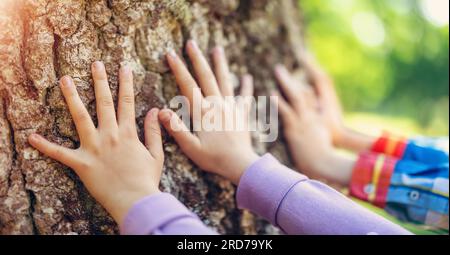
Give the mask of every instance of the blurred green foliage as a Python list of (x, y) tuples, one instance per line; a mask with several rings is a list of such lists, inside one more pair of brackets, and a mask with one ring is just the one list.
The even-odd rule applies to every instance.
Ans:
[[(299, 0), (306, 23), (306, 35), (308, 48), (314, 53), (325, 68), (334, 78), (345, 109), (350, 112), (368, 112), (396, 117), (413, 119), (427, 135), (448, 135), (449, 107), (449, 23), (437, 25), (425, 14), (424, 5), (425, 0)], [(449, 0), (430, 0), (442, 3)]]

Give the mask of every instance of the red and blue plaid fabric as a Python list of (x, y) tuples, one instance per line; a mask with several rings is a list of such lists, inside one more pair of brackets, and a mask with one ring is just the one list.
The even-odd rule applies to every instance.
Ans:
[(401, 220), (433, 226), (443, 229), (449, 229), (448, 203), (449, 191), (449, 163), (448, 152), (433, 145), (433, 139), (421, 140), (408, 140), (385, 136), (379, 139), (374, 145), (371, 152), (366, 152), (361, 154), (354, 168), (350, 189), (350, 194), (358, 198), (369, 202), (384, 209)]

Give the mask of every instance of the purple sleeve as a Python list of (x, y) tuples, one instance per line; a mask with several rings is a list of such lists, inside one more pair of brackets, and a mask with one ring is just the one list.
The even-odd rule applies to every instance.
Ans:
[(191, 212), (173, 196), (167, 193), (160, 193), (143, 198), (135, 203), (126, 216), (120, 230), (122, 235), (145, 235), (149, 234), (170, 235), (209, 235), (216, 234), (215, 232), (204, 225), (196, 215)]
[(280, 228), (287, 234), (331, 234), (360, 235), (373, 234), (390, 235), (411, 234), (410, 232), (357, 204), (348, 198), (326, 185), (316, 181), (310, 180), (306, 177), (282, 165), (271, 154), (266, 154), (248, 168), (241, 178), (237, 193), (238, 207), (248, 209), (270, 221), (274, 225)]

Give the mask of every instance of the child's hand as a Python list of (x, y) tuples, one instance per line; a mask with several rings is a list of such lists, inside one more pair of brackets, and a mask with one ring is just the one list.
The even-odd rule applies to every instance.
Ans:
[(320, 108), (322, 116), (329, 131), (335, 145), (340, 146), (344, 137), (345, 129), (343, 119), (342, 108), (332, 80), (311, 55), (305, 53), (302, 64), (305, 69), (309, 79), (309, 81), (315, 90)]
[[(206, 131), (202, 128), (196, 135), (192, 134), (176, 114), (169, 110), (162, 110), (159, 115), (161, 121), (164, 126), (177, 142), (184, 153), (200, 167), (206, 171), (218, 174), (237, 184), (244, 171), (258, 158), (252, 147), (250, 133), (246, 131)], [(225, 95), (231, 98), (234, 94), (227, 62), (223, 49), (217, 47), (213, 53), (216, 74), (215, 75), (195, 42), (191, 41), (187, 45), (187, 52), (192, 62), (200, 88), (180, 58), (174, 53), (169, 54), (167, 58), (181, 92), (188, 100), (191, 106), (199, 103), (203, 106), (212, 100), (204, 97), (214, 96), (219, 107), (214, 109), (208, 109), (203, 107), (199, 116), (193, 116), (191, 107), (191, 116), (194, 122), (202, 119), (208, 111), (213, 116), (222, 118), (222, 127), (234, 123), (233, 112), (237, 116), (236, 120), (246, 123), (250, 109), (239, 108), (235, 101), (224, 100)], [(250, 75), (243, 78), (241, 95), (249, 97), (253, 95), (253, 83)], [(200, 101), (194, 103), (194, 98)]]
[(96, 128), (78, 95), (76, 88), (71, 78), (67, 76), (61, 79), (61, 89), (65, 98), (77, 129), (81, 143), (80, 148), (73, 150), (51, 143), (35, 133), (29, 137), (30, 144), (46, 155), (72, 168), (78, 175), (90, 193), (96, 198), (120, 225), (127, 212), (138, 199), (158, 192), (161, 173), (164, 160), (158, 115), (158, 109), (152, 109), (147, 116), (145, 122), (145, 137), (147, 149), (138, 139), (135, 123), (135, 114), (133, 84), (133, 78), (131, 70), (123, 66), (120, 71), (120, 86), (117, 119), (104, 65), (100, 62), (95, 62), (92, 67), (97, 107), (98, 127)]
[(355, 151), (356, 152), (368, 151), (377, 138), (364, 134), (360, 133), (346, 127), (343, 120), (342, 108), (333, 83), (331, 79), (315, 60), (312, 56), (306, 53), (302, 60), (303, 60), (302, 64), (306, 70), (311, 84), (315, 89), (318, 98), (321, 114), (332, 137), (334, 145), (343, 148)]
[(283, 122), (284, 131), (296, 168), (312, 178), (323, 178), (336, 183), (346, 184), (350, 177), (352, 167), (352, 163), (342, 158), (335, 153), (332, 143), (332, 138), (328, 129), (325, 119), (322, 115), (315, 93), (312, 89), (301, 84), (296, 84), (286, 69), (279, 65), (276, 69), (276, 75), (283, 93), (287, 96), (287, 101), (277, 93), (275, 91), (273, 95), (278, 96), (278, 105), (280, 114)]

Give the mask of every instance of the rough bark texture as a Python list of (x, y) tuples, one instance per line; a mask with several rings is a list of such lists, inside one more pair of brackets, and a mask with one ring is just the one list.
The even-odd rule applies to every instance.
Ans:
[[(96, 60), (104, 61), (108, 71), (111, 88), (115, 98), (117, 93), (117, 73), (120, 63), (128, 63), (134, 70), (137, 121), (139, 125), (139, 133), (142, 137), (143, 116), (152, 106), (164, 107), (170, 98), (179, 93), (163, 57), (168, 50), (173, 48), (181, 54), (186, 39), (194, 38), (205, 52), (212, 46), (221, 45), (225, 46), (238, 87), (237, 78), (247, 72), (256, 76), (256, 94), (267, 94), (268, 90), (275, 87), (271, 69), (274, 64), (281, 62), (292, 68), (297, 66), (301, 40), (299, 11), (295, 0), (108, 0), (1, 0), (0, 5), (0, 234), (113, 234), (118, 232), (117, 227), (105, 210), (92, 199), (79, 180), (70, 169), (43, 156), (29, 146), (26, 137), (36, 131), (53, 141), (75, 149), (79, 144), (77, 135), (57, 82), (62, 75), (72, 75), (82, 99), (95, 120), (95, 101), (89, 65)], [(203, 221), (221, 233), (238, 234), (277, 233), (276, 229), (249, 213), (237, 210), (234, 199), (235, 191), (233, 185), (219, 177), (205, 174), (192, 165), (170, 138), (165, 137), (166, 161), (161, 186), (163, 190), (173, 194), (200, 216)], [(270, 151), (283, 161), (288, 162), (283, 143), (265, 144), (254, 142), (259, 153)]]

